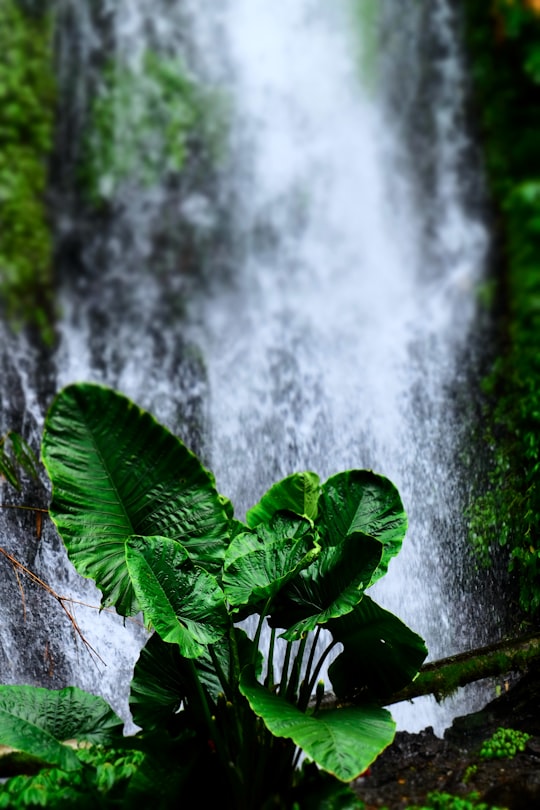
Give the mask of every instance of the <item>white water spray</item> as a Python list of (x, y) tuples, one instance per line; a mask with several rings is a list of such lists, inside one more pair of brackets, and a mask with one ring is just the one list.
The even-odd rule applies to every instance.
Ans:
[[(244, 511), (276, 480), (296, 470), (314, 469), (323, 479), (344, 468), (367, 467), (389, 476), (398, 487), (410, 516), (410, 530), (402, 551), (377, 591), (377, 598), (426, 638), (432, 659), (470, 647), (474, 633), (463, 613), (463, 594), (444, 581), (452, 567), (457, 571), (463, 554), (465, 493), (458, 455), (468, 425), (459, 423), (451, 390), (464, 380), (461, 364), (468, 343), (475, 340), (475, 290), (484, 272), (487, 233), (482, 222), (468, 211), (461, 160), (469, 138), (459, 127), (463, 115), (464, 77), (455, 26), (446, 1), (436, 0), (427, 12), (413, 11), (418, 26), (426, 14), (445, 55), (414, 70), (431, 70), (436, 77), (424, 123), (431, 128), (431, 197), (422, 196), (415, 157), (404, 139), (406, 109), (388, 106), (360, 85), (348, 6), (307, 0), (270, 6), (262, 0), (230, 0), (221, 20), (223, 38), (230, 48), (233, 119), (229, 184), (236, 212), (234, 284), (214, 278), (211, 296), (202, 303), (199, 338), (207, 361), (211, 396), (211, 462), (220, 488)], [(413, 731), (432, 723), (440, 733), (452, 717), (472, 706), (462, 694), (459, 701), (441, 706), (426, 700), (396, 710), (399, 722)], [(382, 54), (379, 61), (403, 59), (404, 53)], [(396, 3), (382, 3), (381, 21)], [(418, 29), (408, 33), (418, 44)]]

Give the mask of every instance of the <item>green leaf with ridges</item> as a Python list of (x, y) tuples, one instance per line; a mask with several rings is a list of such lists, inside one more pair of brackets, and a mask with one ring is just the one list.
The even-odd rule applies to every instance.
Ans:
[[(224, 690), (208, 647), (199, 658), (188, 660), (181, 655), (178, 645), (165, 643), (156, 632), (148, 641), (142, 650), (135, 666), (133, 679), (131, 683), (129, 703), (134, 722), (146, 731), (165, 728), (174, 732), (175, 720), (179, 720), (178, 711), (183, 701), (193, 696), (193, 666), (200, 683), (210, 700), (215, 701)], [(253, 641), (239, 628), (234, 628), (233, 632), (241, 666), (246, 665), (257, 658), (257, 674), (262, 671), (262, 655), (255, 653)], [(212, 650), (226, 679), (230, 682), (230, 647), (228, 635), (212, 645)]]
[(126, 563), (131, 581), (146, 623), (154, 627), (157, 633), (167, 642), (178, 644), (182, 655), (188, 658), (195, 658), (203, 654), (205, 646), (219, 640), (228, 628), (229, 620), (223, 593), (215, 577), (204, 570), (193, 565), (186, 552), (180, 544), (167, 538), (133, 536), (126, 541)]
[(255, 681), (246, 671), (241, 681), (240, 691), (246, 698), (255, 714), (259, 716), (273, 735), (290, 739), (324, 770), (335, 775), (340, 781), (349, 782), (359, 777), (392, 741), (395, 735), (395, 724), (388, 710), (377, 707), (353, 707), (323, 711), (316, 715), (307, 715), (283, 698), (273, 693)]
[(94, 744), (110, 744), (114, 739), (122, 737), (123, 724), (103, 698), (89, 694), (75, 687), (70, 687), (60, 690), (53, 690), (23, 685), (0, 685), (0, 744), (12, 747), (65, 770), (74, 770), (80, 768), (80, 763), (73, 751), (62, 743), (73, 739)]
[(164, 642), (156, 632), (150, 638), (142, 649), (135, 666), (133, 678), (131, 682), (129, 704), (134, 722), (147, 732), (156, 729), (167, 729), (185, 697), (186, 687), (181, 671), (183, 660), (178, 645)]
[(311, 563), (319, 551), (308, 521), (291, 514), (276, 513), (268, 524), (260, 524), (254, 532), (244, 532), (234, 538), (226, 552), (223, 577), (223, 582), (227, 598), (231, 605), (236, 606), (250, 604), (255, 605), (274, 596), (302, 569)]
[(373, 577), (373, 583), (386, 573), (390, 559), (399, 552), (407, 529), (407, 517), (397, 489), (388, 479), (369, 470), (350, 470), (338, 474), (330, 478), (323, 484), (319, 505), (319, 516), (317, 524), (330, 545), (336, 545), (346, 536), (354, 532), (362, 532), (378, 539), (384, 546), (381, 562)]
[(124, 543), (132, 535), (151, 536), (162, 535), (181, 542), (187, 549), (191, 558), (209, 570), (219, 571), (228, 541), (228, 517), (225, 505), (215, 488), (213, 477), (181, 442), (149, 414), (113, 390), (93, 384), (75, 384), (61, 391), (51, 406), (46, 420), (42, 446), (43, 461), (54, 487), (50, 513), (67, 548), (70, 558), (80, 574), (93, 578), (103, 593), (105, 605), (114, 605), (121, 615), (134, 614), (138, 608), (125, 565)]
[(368, 596), (364, 596), (363, 600), (348, 614), (330, 622), (328, 628), (334, 639), (343, 644), (343, 651), (329, 667), (329, 676), (335, 693), (340, 697), (380, 701), (409, 684), (416, 676), (427, 654), (424, 640), (393, 614), (380, 606)]
[(277, 599), (269, 620), (271, 626), (288, 628), (282, 637), (293, 642), (321, 624), (350, 612), (361, 600), (381, 559), (382, 543), (367, 535), (355, 533), (345, 537), (339, 545), (321, 548), (315, 560), (309, 567), (301, 570)]
[(288, 511), (312, 522), (316, 519), (318, 510), (318, 503), (320, 491), (320, 479), (316, 473), (305, 471), (291, 475), (273, 485), (257, 504), (246, 513), (246, 522), (252, 529), (260, 524), (269, 522), (275, 513), (279, 511)]

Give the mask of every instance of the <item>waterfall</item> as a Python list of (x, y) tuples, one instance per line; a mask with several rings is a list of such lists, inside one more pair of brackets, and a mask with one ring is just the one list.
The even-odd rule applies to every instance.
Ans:
[[(380, 41), (375, 78), (363, 86), (358, 68), (359, 32), (351, 3), (296, 2), (278, 10), (259, 0), (231, 0), (221, 18), (221, 35), (230, 46), (229, 78), (234, 112), (231, 134), (231, 167), (225, 183), (234, 212), (234, 281), (211, 272), (210, 294), (199, 303), (197, 341), (203, 348), (209, 380), (212, 466), (220, 488), (244, 511), (276, 480), (296, 470), (314, 469), (323, 479), (347, 467), (367, 467), (389, 476), (400, 489), (411, 523), (403, 549), (377, 590), (377, 599), (425, 637), (433, 659), (485, 642), (497, 629), (487, 593), (481, 595), (467, 564), (465, 512), (473, 470), (464, 468), (464, 454), (474, 426), (474, 395), (469, 394), (482, 338), (475, 294), (484, 276), (489, 236), (480, 212), (473, 146), (465, 126), (466, 80), (455, 14), (445, 0), (412, 5), (396, 27), (396, 2), (382, 2), (366, 36)], [(481, 701), (479, 690), (440, 707), (428, 699), (395, 710), (400, 723), (413, 730), (432, 724), (441, 732), (452, 716)]]
[[(355, 0), (290, 0), (275, 5), (262, 0), (117, 1), (92, 3), (59, 1), (58, 67), (66, 113), (61, 123), (54, 181), (61, 314), (58, 345), (53, 353), (5, 334), (1, 427), (19, 429), (37, 446), (46, 406), (59, 386), (82, 379), (104, 382), (123, 390), (179, 434), (215, 472), (219, 490), (231, 498), (240, 518), (274, 481), (294, 471), (311, 468), (324, 478), (345, 468), (366, 467), (388, 476), (398, 487), (409, 515), (409, 532), (401, 553), (377, 589), (377, 599), (425, 637), (433, 659), (494, 638), (498, 623), (487, 588), (478, 586), (467, 561), (465, 512), (470, 492), (466, 454), (475, 426), (474, 389), (483, 334), (476, 301), (487, 259), (488, 235), (481, 211), (482, 183), (466, 121), (466, 74), (459, 42), (459, 22), (449, 0), (410, 4), (405, 16), (398, 0), (381, 0), (361, 31)], [(76, 173), (92, 97), (101, 89), (107, 60), (118, 55), (136, 73), (149, 49), (168, 57), (180, 55), (198, 81), (214, 87), (226, 110), (221, 157), (203, 173), (195, 160), (181, 177), (143, 185), (135, 178), (124, 177), (106, 208), (97, 211), (82, 200)], [(71, 682), (102, 693), (125, 714), (125, 688), (144, 633), (139, 628), (127, 633), (115, 618), (77, 607), (77, 618), (86, 636), (109, 666), (93, 665), (63, 617), (41, 598), (23, 619), (12, 581), (3, 593), (14, 630), (1, 636), (2, 678), (45, 684)], [(39, 540), (28, 537), (28, 522), (13, 535), (13, 515), (1, 514), (3, 541), (56, 589), (95, 604), (99, 594), (68, 572), (62, 549), (50, 526)], [(479, 692), (440, 707), (428, 700), (397, 710), (399, 724), (413, 730), (432, 724), (439, 730), (483, 699)], [(32, 665), (21, 648), (32, 640)], [(122, 149), (119, 119), (114, 130)], [(24, 552), (17, 538), (26, 533)]]

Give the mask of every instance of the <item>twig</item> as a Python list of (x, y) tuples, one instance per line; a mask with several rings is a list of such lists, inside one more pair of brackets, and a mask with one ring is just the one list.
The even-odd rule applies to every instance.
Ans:
[(22, 572), (33, 582), (44, 590), (59, 603), (62, 609), (68, 618), (75, 632), (88, 650), (93, 660), (94, 656), (106, 667), (106, 663), (96, 650), (91, 645), (82, 632), (73, 614), (68, 608), (66, 603), (76, 603), (76, 601), (68, 597), (61, 596), (45, 582), (8, 552), (4, 548), (0, 547), (0, 552), (10, 563), (13, 567), (19, 582), (18, 571)]
[(5, 509), (14, 509), (28, 511), (45, 514), (49, 514), (49, 509), (45, 508), (31, 506), (12, 504), (0, 504), (0, 508)]

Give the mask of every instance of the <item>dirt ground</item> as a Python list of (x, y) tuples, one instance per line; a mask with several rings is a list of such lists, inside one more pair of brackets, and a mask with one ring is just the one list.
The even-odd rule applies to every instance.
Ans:
[[(373, 765), (368, 774), (355, 784), (356, 791), (368, 809), (383, 808), (390, 810), (402, 810), (412, 805), (427, 806), (427, 794), (435, 790), (463, 797), (475, 791), (488, 806), (516, 810), (540, 810), (540, 669), (528, 673), (506, 694), (489, 704), (482, 711), (455, 720), (442, 739), (436, 737), (430, 728), (416, 734), (399, 731), (394, 742)], [(531, 735), (525, 750), (510, 758), (487, 760), (479, 758), (480, 745), (500, 726), (526, 732)]]

